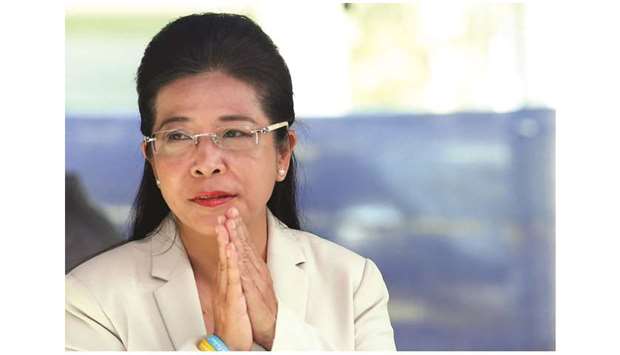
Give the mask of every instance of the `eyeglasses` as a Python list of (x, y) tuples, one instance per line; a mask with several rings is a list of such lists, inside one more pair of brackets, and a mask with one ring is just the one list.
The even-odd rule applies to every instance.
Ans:
[(215, 145), (224, 150), (239, 151), (254, 149), (259, 143), (259, 135), (268, 133), (284, 127), (288, 127), (288, 122), (284, 121), (261, 128), (253, 128), (246, 126), (232, 126), (219, 128), (213, 133), (206, 133), (192, 134), (180, 129), (163, 130), (153, 133), (151, 137), (143, 137), (143, 142), (148, 145), (150, 143), (153, 153), (158, 156), (175, 158), (182, 157), (192, 152), (197, 145), (202, 137), (209, 137)]

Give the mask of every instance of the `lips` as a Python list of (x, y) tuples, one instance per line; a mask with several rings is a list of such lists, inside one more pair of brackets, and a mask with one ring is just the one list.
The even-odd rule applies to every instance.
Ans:
[(221, 191), (211, 191), (207, 192), (202, 192), (195, 196), (195, 197), (190, 200), (202, 206), (209, 207), (215, 207), (224, 204), (228, 202), (236, 197), (236, 195), (227, 192)]

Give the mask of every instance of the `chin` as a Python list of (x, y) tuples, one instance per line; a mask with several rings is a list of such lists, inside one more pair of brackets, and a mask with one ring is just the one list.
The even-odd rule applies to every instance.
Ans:
[(211, 224), (213, 225), (201, 225), (197, 226), (196, 230), (199, 234), (204, 235), (214, 235), (216, 234), (215, 229), (215, 224)]
[(194, 216), (191, 221), (193, 228), (200, 232), (207, 231), (214, 233), (215, 226), (217, 225), (217, 214), (212, 214), (214, 215)]
[(176, 220), (182, 224), (181, 228), (190, 231), (201, 234), (215, 234), (215, 227), (217, 224), (217, 216), (222, 214), (209, 214), (209, 215), (194, 213), (190, 213), (188, 214), (176, 215)]

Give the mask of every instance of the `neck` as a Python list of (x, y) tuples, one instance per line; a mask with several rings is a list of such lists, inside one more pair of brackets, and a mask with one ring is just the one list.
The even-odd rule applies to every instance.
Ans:
[[(214, 228), (210, 228), (210, 233), (202, 233), (179, 222), (179, 227), (180, 235), (186, 250), (196, 278), (202, 280), (211, 286), (215, 284), (218, 259), (219, 260), (217, 238)], [(267, 218), (266, 209), (263, 212), (256, 215), (250, 220), (244, 220), (248, 230), (248, 240), (254, 251), (261, 259), (266, 262), (267, 246)]]

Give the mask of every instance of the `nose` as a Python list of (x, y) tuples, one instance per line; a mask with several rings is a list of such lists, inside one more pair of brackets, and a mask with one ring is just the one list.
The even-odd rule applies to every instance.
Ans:
[(209, 136), (204, 136), (199, 139), (198, 143), (194, 148), (192, 156), (191, 174), (195, 177), (209, 177), (218, 174), (223, 174), (226, 170), (226, 165), (223, 158), (224, 158), (223, 150), (214, 143), (213, 139)]

